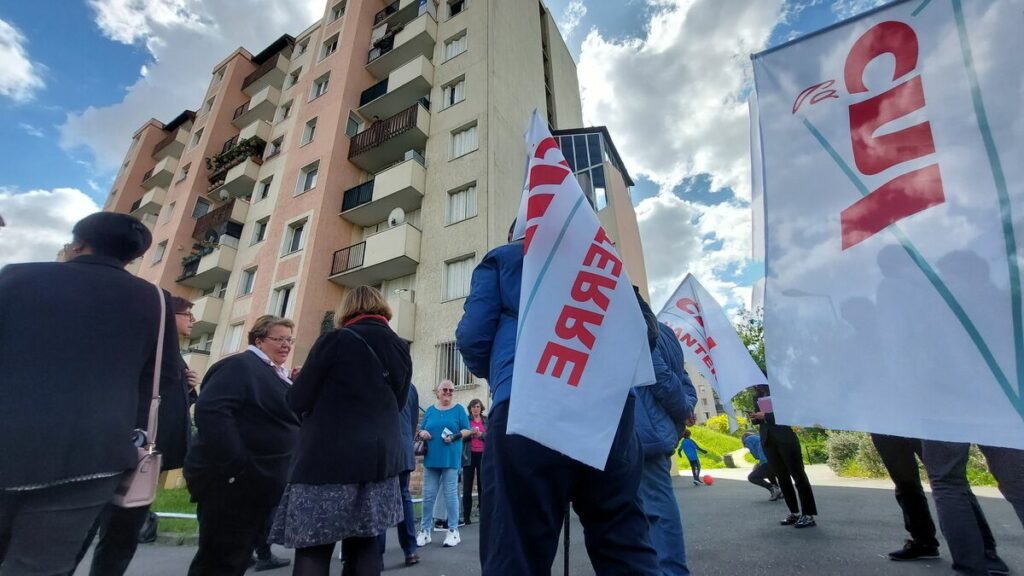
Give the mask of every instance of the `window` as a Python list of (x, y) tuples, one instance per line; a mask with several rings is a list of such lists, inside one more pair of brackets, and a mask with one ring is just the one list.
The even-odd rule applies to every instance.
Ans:
[(475, 387), (474, 378), (465, 365), (455, 341), (448, 341), (436, 345), (437, 373), (436, 371), (437, 381), (446, 379), (452, 381), (457, 389), (465, 389)]
[(269, 196), (271, 183), (272, 183), (273, 178), (272, 176), (260, 181), (257, 185), (257, 194), (256, 192), (257, 201), (266, 199)]
[(237, 352), (242, 342), (242, 336), (244, 325), (244, 323), (239, 323), (230, 326), (222, 348), (222, 354), (226, 355)]
[(193, 218), (197, 219), (209, 212), (211, 206), (210, 202), (202, 198), (198, 198), (192, 214)]
[(291, 114), (293, 106), (293, 101), (290, 101), (280, 106), (278, 110), (276, 122), (279, 122), (289, 118)]
[(222, 154), (227, 152), (234, 147), (238, 140), (238, 136), (236, 135), (231, 137), (225, 141), (222, 147)]
[(336, 51), (338, 46), (339, 34), (335, 34), (324, 42), (321, 48), (319, 59), (321, 60), (331, 55)]
[(309, 41), (308, 37), (296, 44), (295, 51), (295, 56), (298, 56), (304, 54), (308, 47)]
[(256, 244), (265, 240), (269, 221), (269, 216), (265, 218), (256, 222), (255, 225), (256, 227), (253, 235), (252, 244)]
[(466, 51), (468, 46), (467, 41), (467, 34), (465, 30), (463, 30), (445, 42), (444, 55), (444, 60), (446, 61)]
[(448, 0), (449, 18), (453, 17), (465, 11), (466, 7), (466, 0)]
[(190, 168), (191, 164), (189, 163), (181, 168), (179, 175), (176, 182), (180, 182), (186, 179), (188, 175)]
[(270, 159), (277, 155), (282, 151), (283, 145), (283, 136), (281, 136), (271, 142), (269, 146), (267, 146), (266, 156), (265, 159)]
[(255, 277), (257, 268), (255, 267), (249, 269), (243, 270), (242, 277), (240, 282), (239, 295), (246, 295), (251, 294), (253, 290)]
[(330, 78), (330, 73), (326, 73), (318, 78), (314, 81), (311, 89), (310, 100), (313, 100), (321, 96), (327, 92)]
[(442, 109), (447, 108), (464, 100), (465, 98), (465, 77), (463, 76), (447, 84), (443, 88)]
[(350, 137), (352, 137), (359, 133), (362, 123), (360, 117), (355, 114), (354, 112), (350, 112), (347, 122), (346, 129), (346, 134)]
[(442, 292), (442, 301), (446, 301), (465, 297), (469, 295), (471, 277), (474, 266), (474, 255), (467, 255), (444, 263), (444, 270)]
[(163, 210), (164, 214), (163, 223), (169, 222), (173, 214), (177, 202), (170, 202), (164, 211)]
[(290, 308), (292, 304), (292, 294), (294, 286), (290, 285), (275, 290), (272, 302), (272, 308), (271, 313), (280, 317), (285, 317), (289, 316)]
[(330, 22), (334, 22), (344, 16), (345, 10), (345, 2), (340, 2), (333, 6), (331, 11), (330, 18)]
[(154, 264), (158, 263), (162, 261), (167, 247), (168, 242), (166, 240), (156, 245), (154, 252), (152, 263)]
[(296, 195), (300, 194), (313, 188), (316, 186), (318, 173), (319, 160), (304, 167), (300, 170), (297, 186)]
[(213, 77), (213, 82), (214, 84), (218, 83), (223, 80), (225, 72), (225, 68), (222, 67), (214, 72)]
[(302, 219), (288, 225), (285, 237), (285, 245), (283, 255), (291, 254), (300, 250), (304, 247), (304, 240), (306, 223), (306, 219)]
[(312, 141), (315, 135), (316, 128), (317, 122), (317, 118), (315, 117), (310, 120), (306, 122), (303, 133), (300, 143), (300, 147), (301, 146), (305, 145)]
[(297, 84), (302, 71), (301, 66), (289, 74), (288, 78), (285, 84), (285, 88), (289, 88)]
[(190, 148), (198, 145), (202, 138), (204, 128), (200, 128), (193, 136), (190, 146)]
[(449, 191), (447, 200), (446, 213), (446, 225), (462, 221), (477, 215), (477, 195), (476, 184), (474, 183), (455, 190)]
[(210, 112), (212, 109), (213, 104), (215, 100), (215, 96), (208, 99), (204, 104), (200, 112), (200, 116), (204, 115)]
[(474, 151), (478, 148), (477, 130), (477, 126), (474, 122), (472, 125), (466, 127), (452, 132), (450, 158), (454, 159)]

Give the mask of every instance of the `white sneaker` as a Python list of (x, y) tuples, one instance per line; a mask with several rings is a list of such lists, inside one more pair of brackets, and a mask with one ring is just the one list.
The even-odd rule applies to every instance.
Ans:
[(424, 547), (432, 542), (432, 533), (428, 530), (420, 530), (417, 534), (416, 540), (418, 547)]
[(453, 547), (457, 545), (461, 542), (461, 538), (458, 530), (449, 530), (447, 535), (443, 543), (443, 547)]

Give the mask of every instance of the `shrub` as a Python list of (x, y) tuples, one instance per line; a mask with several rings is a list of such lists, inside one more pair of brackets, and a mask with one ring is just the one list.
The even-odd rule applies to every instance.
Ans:
[(857, 433), (842, 431), (833, 431), (828, 434), (828, 439), (826, 445), (828, 466), (834, 471), (841, 474), (845, 465), (854, 460), (857, 454), (860, 442)]
[(708, 419), (705, 425), (709, 430), (722, 434), (729, 434), (729, 427), (728, 416), (725, 414), (721, 414)]
[(867, 477), (876, 478), (888, 478), (888, 473), (869, 435), (864, 433), (857, 433), (859, 437), (858, 450), (856, 457), (856, 462), (859, 467)]

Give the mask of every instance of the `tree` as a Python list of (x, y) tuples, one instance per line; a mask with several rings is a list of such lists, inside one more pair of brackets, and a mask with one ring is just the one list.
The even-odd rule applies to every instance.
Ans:
[[(756, 363), (762, 371), (766, 371), (764, 339), (763, 310), (759, 308), (753, 311), (743, 310), (735, 327), (738, 335)], [(753, 388), (748, 388), (734, 396), (732, 401), (735, 410), (739, 412), (751, 413), (757, 411), (754, 396)]]

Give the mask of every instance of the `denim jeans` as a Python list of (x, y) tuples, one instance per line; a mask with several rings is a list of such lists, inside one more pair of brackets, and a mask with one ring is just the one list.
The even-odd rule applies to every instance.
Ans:
[[(458, 478), (459, 469), (449, 468), (425, 468), (423, 477), (424, 495), (422, 511), (432, 511), (440, 488), (443, 492), (443, 498), (447, 505), (448, 518), (455, 520), (449, 524), (450, 528), (457, 529), (457, 521), (459, 517)], [(425, 512), (422, 515), (421, 530), (432, 530), (433, 519), (432, 514)]]
[(658, 554), (658, 562), (661, 573), (666, 576), (689, 576), (686, 558), (684, 537), (680, 511), (673, 489), (671, 473), (670, 457), (649, 456), (644, 458), (643, 472), (641, 478), (639, 493), (649, 524), (651, 541)]

